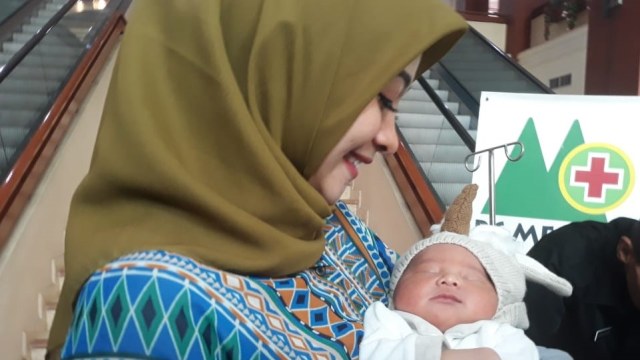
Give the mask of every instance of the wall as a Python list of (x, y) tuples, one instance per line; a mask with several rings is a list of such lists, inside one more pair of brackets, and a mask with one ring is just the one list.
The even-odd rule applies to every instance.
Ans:
[(474, 12), (486, 13), (488, 10), (488, 0), (465, 0), (464, 3), (464, 10)]
[(353, 189), (354, 193), (361, 192), (361, 208), (358, 212), (359, 215), (364, 214), (368, 211), (368, 225), (388, 246), (397, 251), (404, 252), (410, 246), (421, 238), (421, 234), (400, 193), (385, 162), (380, 155), (376, 155), (374, 162), (367, 166), (359, 167), (360, 174), (354, 183)]
[(63, 254), (64, 229), (66, 224), (68, 209), (73, 192), (88, 169), (96, 134), (116, 51), (112, 54), (81, 107), (35, 193), (34, 193), (0, 258), (0, 318), (2, 322), (0, 329), (0, 347), (3, 359), (18, 359), (21, 355), (21, 339), (22, 331), (33, 331), (44, 330), (44, 324), (38, 318), (37, 294), (52, 285), (51, 261)]
[(640, 32), (640, 0), (627, 0), (620, 6), (606, 13), (603, 1), (590, 2), (589, 29), (589, 46), (587, 56), (587, 76), (585, 90), (587, 94), (628, 95), (640, 95), (640, 41), (637, 40), (637, 36)]
[(572, 80), (571, 85), (552, 89), (559, 94), (584, 94), (585, 86), (587, 43), (588, 26), (584, 25), (569, 32), (563, 34), (538, 46), (526, 50), (520, 53), (518, 57), (518, 63), (547, 85), (549, 85), (549, 79), (568, 74), (571, 74)]
[[(544, 15), (541, 15), (531, 20), (530, 46), (533, 47), (540, 45), (548, 41), (544, 37), (545, 28)], [(552, 40), (567, 33), (573, 31), (568, 29), (565, 21), (554, 23), (549, 24), (549, 40)], [(576, 26), (574, 29), (582, 26), (588, 24), (589, 15), (589, 11), (583, 11), (577, 15)]]
[(515, 57), (522, 51), (530, 47), (530, 24), (531, 16), (534, 10), (546, 4), (549, 0), (500, 0), (500, 13), (506, 15), (510, 20), (507, 32), (506, 41), (506, 52)]
[(495, 45), (503, 51), (505, 51), (506, 47), (506, 37), (507, 25), (502, 23), (472, 21), (468, 21), (468, 24), (474, 28)]

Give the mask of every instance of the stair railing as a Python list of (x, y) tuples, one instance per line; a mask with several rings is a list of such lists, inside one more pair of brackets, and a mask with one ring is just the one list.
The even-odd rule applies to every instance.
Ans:
[(530, 72), (523, 68), (520, 64), (515, 61), (502, 50), (490, 41), (473, 27), (469, 27), (469, 31), (479, 40), (484, 43), (488, 46), (494, 49), (496, 55), (505, 62), (511, 65), (515, 71), (516, 71), (526, 78), (539, 89), (541, 93), (545, 93), (552, 94), (554, 93), (549, 87), (534, 76)]
[[(116, 11), (112, 13), (87, 52), (83, 55), (69, 79), (65, 83), (56, 100), (18, 157), (8, 177), (0, 187), (0, 253), (9, 239), (14, 228), (31, 195), (35, 190), (47, 167), (53, 158), (56, 149), (61, 142), (75, 115), (91, 87), (95, 78), (104, 65), (109, 55), (116, 45), (118, 40), (126, 25), (124, 14), (131, 0), (122, 0)], [(76, 3), (73, 0), (68, 3)]]
[(25, 0), (22, 4), (17, 7), (5, 18), (0, 20), (0, 44), (10, 39), (14, 30), (21, 25), (32, 13), (47, 0)]
[(419, 83), (445, 118), (460, 137), (467, 147), (471, 152), (475, 151), (475, 141), (458, 119), (444, 103), (427, 81), (422, 75), (418, 79)]
[(54, 26), (60, 22), (60, 21), (75, 4), (79, 0), (69, 0), (66, 4), (62, 6), (50, 20), (46, 22), (40, 30), (33, 35), (33, 37), (22, 46), (0, 70), (0, 83), (6, 79), (10, 74), (20, 63), (40, 42)]
[(442, 201), (428, 180), (413, 153), (408, 147), (406, 141), (401, 132), (397, 129), (399, 140), (399, 147), (395, 154), (391, 155), (384, 155), (385, 161), (409, 209), (422, 236), (426, 237), (431, 234), (430, 226), (439, 223), (442, 219), (445, 207)]
[(441, 62), (434, 64), (432, 69), (442, 81), (444, 81), (451, 90), (458, 98), (463, 105), (477, 118), (479, 111), (479, 102), (453, 73), (448, 69), (446, 65)]
[[(428, 236), (430, 232), (430, 226), (441, 221), (445, 210), (445, 204), (435, 190), (424, 172), (412, 151), (408, 147), (402, 133), (398, 130), (398, 136), (400, 140), (400, 145), (396, 154), (384, 156), (387, 164), (390, 169), (416, 223), (423, 236)], [(457, 118), (446, 105), (424, 77), (420, 76), (417, 80), (429, 97), (460, 137), (471, 152), (475, 150), (475, 141)]]

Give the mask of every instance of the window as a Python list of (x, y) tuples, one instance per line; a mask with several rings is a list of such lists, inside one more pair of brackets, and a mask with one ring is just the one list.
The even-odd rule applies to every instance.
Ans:
[(488, 12), (492, 12), (497, 13), (499, 12), (499, 4), (500, 0), (489, 0), (488, 3)]
[(567, 86), (571, 85), (572, 80), (571, 78), (571, 74), (568, 74), (553, 78), (549, 80), (549, 86), (551, 89), (555, 89), (560, 87)]

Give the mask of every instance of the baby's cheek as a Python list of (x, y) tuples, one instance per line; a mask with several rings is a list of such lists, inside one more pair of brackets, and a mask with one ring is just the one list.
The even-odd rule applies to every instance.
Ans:
[(399, 283), (394, 293), (393, 300), (395, 309), (413, 313), (420, 308), (421, 305), (427, 297), (425, 293), (425, 289), (412, 282)]

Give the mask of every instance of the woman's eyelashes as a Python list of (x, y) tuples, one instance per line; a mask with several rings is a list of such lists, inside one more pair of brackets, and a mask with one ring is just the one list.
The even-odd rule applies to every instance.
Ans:
[(393, 106), (393, 101), (383, 94), (382, 93), (378, 93), (378, 97), (380, 105), (382, 109), (386, 109), (394, 113), (398, 113), (398, 109)]

